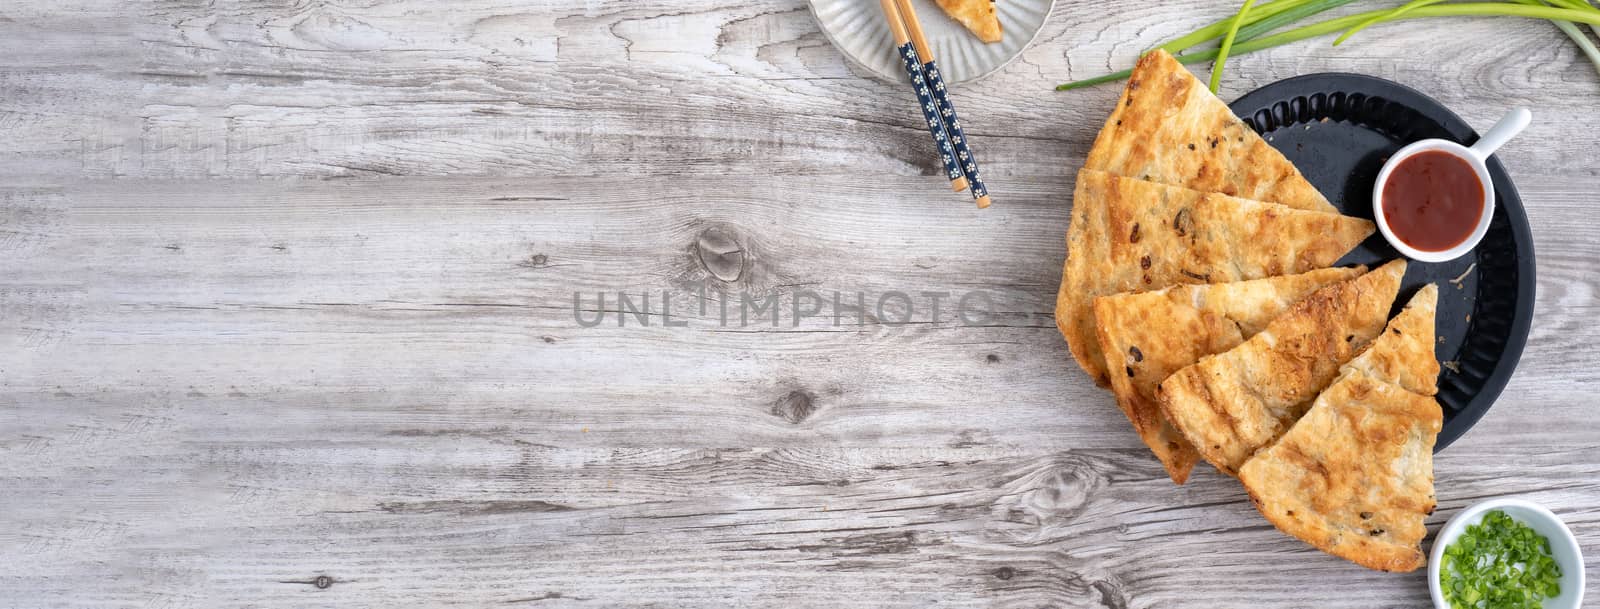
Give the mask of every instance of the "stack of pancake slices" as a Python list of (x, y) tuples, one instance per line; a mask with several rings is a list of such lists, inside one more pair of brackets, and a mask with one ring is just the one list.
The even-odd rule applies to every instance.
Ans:
[(1402, 259), (1374, 268), (1331, 266), (1375, 231), (1371, 221), (1342, 215), (1292, 165), (1166, 52), (1154, 51), (1141, 58), (1077, 177), (1064, 272), (1056, 307), (1056, 320), (1077, 362), (1115, 401), (1174, 482), (1183, 484), (1200, 458), (1243, 483), (1258, 510), (1280, 530), (1332, 554), (1376, 570), (1411, 571), (1423, 565), (1424, 520), (1434, 509), (1432, 450), (1443, 419), (1436, 395), (1439, 365), (1434, 353), (1437, 286), (1419, 288), (1397, 315), (1390, 317), (1407, 266)]

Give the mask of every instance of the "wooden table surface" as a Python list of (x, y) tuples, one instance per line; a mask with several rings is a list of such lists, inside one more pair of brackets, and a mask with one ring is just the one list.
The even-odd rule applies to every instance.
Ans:
[[(1052, 84), (1129, 65), (1141, 49), (1232, 11), (1223, 1), (1060, 3), (1035, 45), (1002, 72), (954, 91), (997, 203), (981, 213), (943, 182), (907, 91), (866, 77), (834, 51), (802, 3), (462, 0), (381, 2), (10, 0), (0, 6), (0, 583), (2, 607), (901, 607), (1428, 607), (1424, 574), (1371, 573), (1279, 534), (1255, 512), (1236, 483), (1203, 466), (1186, 487), (1171, 485), (1106, 395), (1075, 370), (1052, 317), (1074, 174), (1120, 87), (1057, 93)], [(1531, 338), (1510, 386), (1484, 420), (1437, 459), (1438, 525), (1472, 501), (1524, 495), (1559, 512), (1593, 558), (1600, 555), (1600, 323), (1600, 78), (1550, 23), (1507, 18), (1383, 25), (1334, 50), (1325, 39), (1230, 60), (1224, 98), (1297, 74), (1335, 70), (1381, 75), (1434, 95), (1481, 129), (1512, 104), (1533, 107), (1535, 124), (1501, 152), (1525, 199), (1538, 249), (1538, 297)], [(907, 293), (915, 303), (913, 323), (821, 317), (742, 324), (718, 321), (718, 293), (807, 294)], [(992, 296), (993, 315), (973, 325), (952, 318), (952, 299), (975, 290)], [(651, 297), (652, 313), (618, 327), (616, 293)], [(937, 322), (924, 291), (949, 293)], [(1589, 597), (1600, 599), (1600, 573), (1590, 566)]]

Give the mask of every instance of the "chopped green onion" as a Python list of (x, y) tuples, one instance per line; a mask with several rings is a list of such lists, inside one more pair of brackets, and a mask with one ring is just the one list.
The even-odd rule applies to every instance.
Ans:
[(1479, 524), (1469, 525), (1463, 533), (1445, 549), (1440, 567), (1440, 589), (1452, 609), (1540, 609), (1545, 598), (1559, 596), (1561, 568), (1551, 556), (1548, 539), (1499, 509), (1485, 513)]
[(1226, 60), (1241, 25), (1250, 12), (1256, 0), (1246, 0), (1235, 17), (1226, 34), (1221, 41), (1216, 59), (1212, 69), (1209, 85), (1210, 92), (1215, 95), (1219, 89), (1221, 77)]

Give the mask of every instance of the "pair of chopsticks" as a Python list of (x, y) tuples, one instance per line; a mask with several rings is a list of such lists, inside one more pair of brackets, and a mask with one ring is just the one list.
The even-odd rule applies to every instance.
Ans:
[(957, 193), (969, 187), (978, 207), (985, 208), (991, 204), (987, 189), (979, 174), (977, 162), (970, 149), (932, 52), (928, 45), (910, 0), (879, 0), (903, 63), (917, 95), (928, 127), (940, 151), (947, 175)]

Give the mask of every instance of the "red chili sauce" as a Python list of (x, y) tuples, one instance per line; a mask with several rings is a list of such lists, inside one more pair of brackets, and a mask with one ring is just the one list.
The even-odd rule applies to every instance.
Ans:
[(1434, 150), (1417, 153), (1404, 159), (1389, 175), (1382, 194), (1383, 209), (1390, 231), (1407, 245), (1422, 251), (1444, 251), (1456, 246), (1471, 236), (1479, 221), (1484, 208), (1484, 190), (1473, 167), (1465, 160), (1447, 152)]

